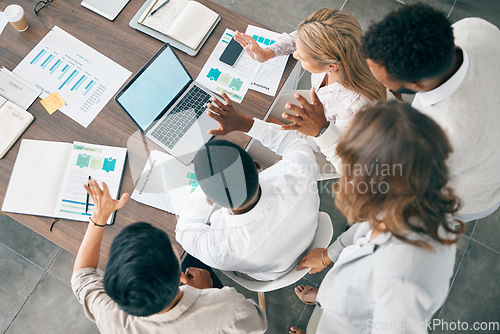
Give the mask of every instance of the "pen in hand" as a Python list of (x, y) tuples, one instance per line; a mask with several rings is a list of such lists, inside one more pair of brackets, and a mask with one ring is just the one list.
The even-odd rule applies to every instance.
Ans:
[[(85, 211), (85, 215), (89, 214), (88, 213), (89, 199), (89, 193), (87, 192), (86, 198)], [(89, 182), (91, 180), (91, 176), (89, 174), (88, 178)], [(89, 186), (89, 183), (87, 183), (87, 186)]]
[(169, 3), (170, 0), (166, 0), (165, 2), (153, 11), (150, 14), (150, 16), (154, 15), (157, 11), (163, 7), (168, 3)]

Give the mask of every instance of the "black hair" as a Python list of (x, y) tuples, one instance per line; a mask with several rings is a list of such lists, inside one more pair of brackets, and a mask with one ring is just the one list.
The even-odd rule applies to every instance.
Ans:
[(180, 270), (179, 263), (174, 253), (168, 236), (165, 232), (154, 227), (147, 223), (140, 222), (128, 226), (117, 235), (112, 243), (109, 258), (104, 276), (104, 287), (106, 292), (118, 305), (124, 312), (136, 316), (150, 316), (163, 310), (171, 304), (178, 292), (180, 277)]
[(196, 178), (201, 188), (207, 197), (215, 203), (224, 207), (233, 209), (241, 207), (249, 203), (258, 191), (259, 187), (258, 171), (253, 160), (247, 152), (237, 145), (225, 140), (214, 140), (207, 143), (196, 155), (193, 161), (194, 165)]
[(365, 35), (361, 51), (365, 57), (370, 59), (379, 65), (384, 66), (387, 73), (390, 77), (401, 82), (415, 82), (422, 79), (438, 77), (448, 71), (453, 64), (455, 46), (453, 32), (450, 22), (443, 13), (427, 5), (419, 4), (405, 6), (401, 9), (390, 13), (381, 21), (372, 25)]

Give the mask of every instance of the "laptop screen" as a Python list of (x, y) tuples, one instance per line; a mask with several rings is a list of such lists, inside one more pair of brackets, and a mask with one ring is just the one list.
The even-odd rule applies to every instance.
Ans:
[(192, 79), (187, 71), (170, 46), (164, 45), (157, 53), (139, 72), (116, 97), (116, 101), (121, 105), (142, 130), (143, 132), (174, 103), (177, 98), (191, 82)]

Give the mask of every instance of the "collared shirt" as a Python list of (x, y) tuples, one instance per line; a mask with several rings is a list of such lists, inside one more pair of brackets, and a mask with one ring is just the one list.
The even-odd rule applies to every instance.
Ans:
[(500, 103), (500, 68), (497, 63), (500, 56), (500, 32), (498, 28), (487, 21), (477, 18), (466, 18), (453, 24), (455, 45), (461, 49), (464, 55), (463, 63), (459, 69), (448, 81), (431, 91), (417, 94), (412, 105), (413, 107), (430, 117), (443, 128), (454, 150), (447, 162), (450, 174), (450, 186), (461, 199), (462, 203), (459, 213), (473, 217), (498, 206), (500, 202), (500, 151), (498, 147), (500, 140), (500, 114), (498, 110)]
[(420, 100), (421, 105), (425, 108), (438, 103), (449, 97), (455, 93), (465, 79), (467, 72), (469, 68), (469, 56), (466, 50), (462, 49), (463, 61), (461, 65), (457, 71), (444, 83), (434, 89), (430, 91), (424, 92), (418, 92), (415, 96), (415, 98)]
[(259, 174), (259, 183), (262, 191), (260, 199), (250, 211), (243, 214), (233, 215), (226, 209), (218, 209), (210, 216), (210, 225), (204, 224), (211, 209), (201, 189), (197, 189), (190, 198), (177, 223), (176, 232), (176, 239), (188, 253), (210, 266), (221, 270), (241, 272), (257, 280), (273, 280), (282, 276), (291, 270), (298, 262), (313, 240), (318, 221), (319, 199), (316, 180), (318, 169), (313, 151), (305, 140), (296, 137), (292, 132), (280, 130), (279, 126), (255, 119), (252, 129), (247, 133), (281, 156), (283, 159)]
[(267, 327), (267, 321), (265, 315), (253, 301), (246, 299), (233, 288), (227, 287), (220, 289), (198, 289), (185, 285), (180, 287), (183, 295), (179, 302), (170, 310), (164, 313), (160, 313), (145, 317), (132, 316), (121, 310), (118, 306), (105, 292), (102, 278), (94, 268), (83, 268), (73, 274), (71, 282), (72, 288), (79, 302), (83, 305), (86, 316), (96, 324), (101, 333), (131, 333), (136, 334), (153, 333), (180, 333), (184, 334), (191, 333), (264, 333)]
[(389, 233), (382, 233), (371, 241), (371, 228), (368, 222), (356, 224), (343, 234), (350, 234), (349, 238), (342, 238), (345, 242), (343, 250), (334, 266), (326, 275), (319, 288), (317, 300), (323, 311), (316, 333), (353, 333), (427, 333), (426, 323), (445, 301), (453, 271), (456, 249), (455, 245), (443, 245), (432, 239), (412, 233), (406, 236), (413, 240), (424, 239), (432, 246), (433, 250), (424, 249), (401, 241)]

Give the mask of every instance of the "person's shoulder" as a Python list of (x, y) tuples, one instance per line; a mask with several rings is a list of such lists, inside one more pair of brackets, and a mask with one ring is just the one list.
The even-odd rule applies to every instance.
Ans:
[(235, 313), (247, 312), (255, 307), (254, 303), (252, 301), (248, 300), (241, 294), (237, 292), (235, 288), (226, 286), (222, 288), (203, 289), (196, 300), (196, 308), (204, 309), (208, 307), (212, 310), (217, 311), (217, 310), (226, 312), (232, 309), (234, 314)]
[[(454, 262), (455, 245), (445, 245), (429, 237), (419, 236), (419, 238), (424, 240), (431, 248), (426, 248), (409, 243), (392, 236), (385, 244), (381, 245), (377, 251), (377, 255), (375, 258), (375, 267), (378, 275), (386, 276), (410, 277), (414, 276), (416, 271), (432, 270), (441, 263)], [(414, 239), (410, 235), (410, 239)]]
[(496, 39), (500, 38), (500, 31), (498, 27), (491, 23), (481, 18), (473, 17), (465, 18), (456, 22), (452, 26), (456, 43), (460, 46), (461, 43), (467, 42), (462, 39), (469, 38), (468, 42), (479, 41), (488, 40), (492, 38)]
[(77, 270), (72, 274), (71, 281), (71, 285), (74, 289), (81, 285), (85, 284), (89, 284), (89, 282), (96, 283), (102, 283), (102, 277), (97, 271), (95, 268), (87, 267), (89, 268), (82, 268), (78, 270)]

